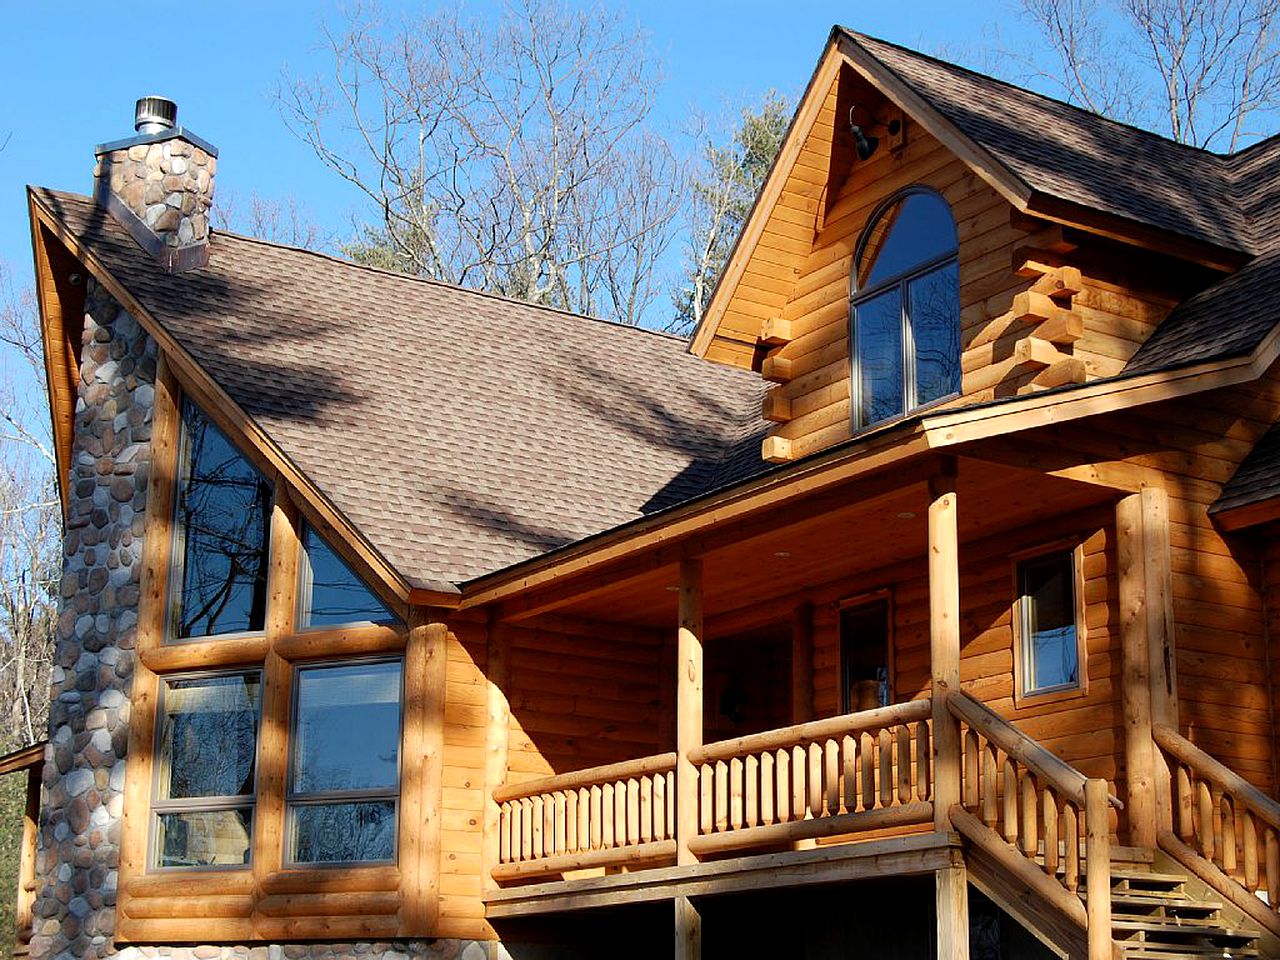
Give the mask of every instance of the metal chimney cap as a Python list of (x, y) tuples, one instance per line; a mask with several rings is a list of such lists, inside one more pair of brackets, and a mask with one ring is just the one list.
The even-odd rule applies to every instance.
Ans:
[(134, 128), (139, 134), (152, 134), (161, 133), (175, 127), (177, 118), (177, 104), (168, 98), (157, 96), (145, 96), (136, 100)]

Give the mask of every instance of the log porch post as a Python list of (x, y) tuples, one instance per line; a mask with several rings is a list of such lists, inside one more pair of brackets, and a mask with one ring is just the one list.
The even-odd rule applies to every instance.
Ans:
[[(697, 858), (689, 848), (690, 841), (698, 834), (698, 770), (688, 758), (703, 741), (703, 637), (702, 560), (686, 559), (680, 563), (676, 696), (676, 833), (678, 865), (697, 863)], [(676, 960), (701, 960), (701, 921), (696, 907), (686, 895), (674, 898), (674, 943)]]
[(1122, 650), (1122, 698), (1125, 729), (1126, 811), (1130, 844), (1151, 849), (1156, 848), (1158, 828), (1173, 829), (1167, 767), (1151, 736), (1153, 723), (1177, 726), (1177, 705), (1173, 674), (1171, 561), (1168, 522), (1168, 496), (1162, 488), (1147, 487), (1120, 500), (1116, 509), (1117, 554)]
[[(935, 779), (933, 793), (935, 831), (950, 832), (949, 810), (961, 800), (961, 758), (959, 721), (951, 714), (946, 702), (949, 692), (960, 690), (960, 620), (956, 478), (953, 469), (931, 482), (931, 500), (928, 513), (928, 573), (929, 577), (933, 742)], [(968, 931), (967, 872), (961, 864), (935, 871), (937, 954), (938, 960), (968, 960)]]

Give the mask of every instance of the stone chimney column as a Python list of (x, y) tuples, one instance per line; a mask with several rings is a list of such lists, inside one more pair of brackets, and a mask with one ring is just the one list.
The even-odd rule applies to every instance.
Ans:
[(135, 124), (138, 133), (132, 137), (96, 146), (95, 198), (127, 229), (138, 243), (172, 274), (203, 266), (208, 260), (209, 223), (218, 153), (216, 148), (176, 123), (177, 106), (159, 97), (144, 97), (137, 102)]

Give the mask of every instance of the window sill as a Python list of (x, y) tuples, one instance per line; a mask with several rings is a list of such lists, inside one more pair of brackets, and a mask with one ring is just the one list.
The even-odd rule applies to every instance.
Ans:
[(1066, 701), (1086, 698), (1088, 694), (1087, 682), (1076, 686), (1065, 688), (1055, 688), (1041, 692), (1016, 692), (1014, 699), (1015, 710), (1031, 709), (1040, 706)]

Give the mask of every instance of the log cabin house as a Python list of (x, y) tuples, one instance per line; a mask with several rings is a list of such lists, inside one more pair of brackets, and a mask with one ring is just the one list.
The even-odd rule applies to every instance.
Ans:
[(179, 125), (168, 101), (140, 101), (138, 136), (100, 146), (92, 198), (31, 187), (29, 205), (67, 541), (52, 712), (19, 907), (32, 957), (325, 958), (745, 957), (1139, 958), (1280, 956), (1280, 817), (1277, 764), (1280, 471), (1280, 138), (1225, 156), (1189, 148), (891, 44), (835, 28), (704, 319), (691, 343), (207, 229), (218, 151)]

